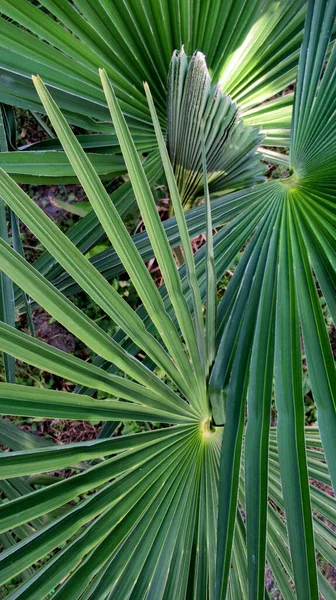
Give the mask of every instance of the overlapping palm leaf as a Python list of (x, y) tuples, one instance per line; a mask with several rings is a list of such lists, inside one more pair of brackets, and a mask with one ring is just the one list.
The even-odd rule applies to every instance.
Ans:
[[(234, 305), (228, 312), (229, 297), (223, 299), (228, 321), (220, 343), (217, 362), (212, 373), (213, 405), (221, 418), (223, 396), (227, 406), (226, 428), (231, 434), (223, 436), (220, 493), (219, 530), (223, 530), (223, 543), (219, 543), (218, 566), (224, 565), (218, 580), (224, 594), (227, 586), (234, 518), (234, 506), (239, 484), (239, 468), (244, 424), (245, 404), (247, 398), (246, 472), (247, 548), (251, 597), (263, 597), (264, 563), (268, 487), (267, 468), (269, 425), (269, 412), (274, 370), (275, 400), (278, 411), (277, 433), (281, 479), (297, 597), (318, 597), (313, 544), (313, 532), (306, 458), (303, 451), (304, 439), (304, 413), (302, 383), (302, 350), (301, 331), (318, 414), (318, 421), (330, 473), (335, 485), (334, 439), (336, 422), (335, 399), (336, 382), (334, 362), (314, 277), (314, 271), (332, 306), (335, 296), (335, 232), (331, 232), (335, 221), (335, 174), (328, 166), (334, 164), (336, 148), (334, 144), (319, 145), (315, 153), (316, 163), (310, 160), (309, 152), (303, 155), (301, 143), (314, 147), (314, 136), (309, 129), (320, 117), (320, 102), (325, 106), (326, 123), (334, 130), (331, 123), (335, 108), (327, 102), (327, 95), (334, 84), (327, 74), (320, 83), (336, 3), (310, 2), (308, 10), (307, 23), (299, 68), (294, 110), (290, 159), (293, 175), (279, 183), (275, 191), (275, 204), (269, 223), (259, 241), (259, 255), (252, 264), (253, 254), (244, 272), (245, 277), (254, 276), (249, 292), (244, 285), (238, 289)], [(309, 242), (306, 227), (306, 212), (314, 213), (315, 223), (310, 219)], [(230, 382), (226, 383), (234, 343), (236, 347), (231, 368)], [(322, 217), (327, 229), (324, 236), (319, 223)], [(236, 311), (240, 315), (239, 330), (233, 316)], [(330, 59), (329, 69), (334, 71), (333, 62), (334, 47)], [(319, 185), (319, 168), (326, 172)], [(237, 277), (239, 283), (241, 275), (238, 268), (231, 282)], [(257, 314), (257, 320), (251, 325), (252, 314)], [(254, 288), (258, 289), (259, 298), (255, 301)], [(318, 251), (312, 250), (316, 236)], [(249, 373), (245, 368), (249, 356)], [(250, 380), (243, 391), (247, 375)]]
[[(4, 172), (0, 173), (0, 193), (10, 208), (21, 218), (70, 277), (121, 327), (112, 339), (86, 317), (55, 287), (2, 240), (0, 246), (1, 270), (98, 355), (94, 365), (72, 357), (2, 323), (0, 350), (78, 383), (87, 394), (71, 394), (0, 384), (0, 406), (6, 414), (44, 417), (98, 419), (110, 421), (142, 420), (172, 425), (143, 433), (73, 445), (7, 453), (0, 457), (1, 477), (16, 478), (72, 467), (75, 475), (16, 498), (7, 491), (10, 501), (0, 506), (1, 531), (15, 530), (19, 543), (4, 552), (0, 570), (3, 583), (37, 564), (37, 568), (9, 598), (44, 598), (56, 588), (55, 597), (96, 598), (233, 598), (265, 598), (265, 559), (284, 598), (318, 599), (318, 590), (328, 600), (336, 595), (315, 561), (335, 563), (335, 538), (330, 525), (335, 519), (335, 499), (320, 488), (335, 479), (335, 368), (316, 280), (332, 314), (335, 310), (335, 108), (334, 49), (321, 79), (336, 2), (310, 1), (304, 43), (299, 67), (290, 152), (291, 177), (234, 193), (185, 213), (179, 208), (177, 188), (148, 89), (147, 95), (176, 217), (163, 226), (159, 221), (150, 187), (106, 73), (102, 77), (105, 94), (147, 234), (131, 239), (89, 160), (40, 80), (35, 80), (36, 88), (73, 168), (114, 248), (110, 253), (116, 267), (126, 269), (144, 304), (134, 313), (98, 271)], [(209, 348), (209, 328), (203, 338), (201, 301), (206, 301), (205, 326), (209, 325), (212, 284), (206, 274), (213, 261), (218, 280), (239, 253), (240, 261), (217, 309), (216, 355), (208, 386), (205, 348)], [(317, 409), (319, 430), (305, 427), (302, 382), (303, 347)], [(200, 231), (199, 216), (208, 232), (216, 224), (227, 223), (213, 238), (213, 250), (207, 245), (192, 256), (188, 235)], [(157, 290), (142, 264), (150, 245), (165, 276), (165, 285)], [(186, 263), (178, 271), (175, 265), (169, 243), (183, 243)], [(278, 420), (277, 430), (269, 426), (273, 384)], [(94, 388), (106, 394), (106, 400), (93, 400), (87, 393)], [(92, 10), (91, 2), (80, 2), (82, 9)], [(209, 57), (217, 54), (209, 38)], [(242, 24), (234, 44), (245, 34)], [(166, 382), (160, 379), (156, 366), (166, 375)], [(244, 65), (244, 46), (240, 47), (241, 61)], [(145, 356), (143, 362), (137, 354), (139, 348)], [(99, 3), (96, 20), (105, 3)], [(43, 561), (57, 548), (50, 561)], [(263, 40), (261, 21), (259, 43)], [(244, 10), (253, 10), (247, 1)]]
[[(183, 45), (188, 56), (199, 50), (205, 54), (213, 84), (219, 85), (225, 94), (229, 93), (238, 106), (240, 118), (244, 117), (245, 131), (241, 121), (231, 145), (237, 147), (237, 136), (240, 142), (237, 154), (222, 161), (223, 168), (231, 173), (217, 178), (217, 193), (253, 184), (261, 175), (257, 168), (254, 147), (261, 138), (256, 137), (254, 129), (260, 127), (265, 144), (288, 147), (293, 93), (265, 102), (294, 82), (306, 8), (304, 1), (297, 2), (268, 0), (236, 2), (179, 2), (165, 3), (147, 0), (141, 3), (85, 0), (77, 3), (46, 1), (35, 6), (28, 0), (16, 2), (1, 0), (0, 5), (1, 20), (0, 51), (1, 78), (0, 101), (41, 111), (41, 104), (31, 83), (31, 73), (38, 73), (49, 86), (55, 99), (69, 121), (95, 133), (78, 136), (103, 180), (125, 171), (117, 139), (112, 127), (97, 73), (98, 67), (104, 67), (114, 83), (115, 90), (131, 129), (133, 138), (139, 151), (150, 151), (156, 143), (147, 105), (142, 92), (142, 80), (149, 81), (162, 126), (168, 128), (166, 93), (168, 74), (172, 53)], [(22, 148), (31, 151), (0, 156), (0, 166), (20, 182), (58, 182), (73, 181), (74, 174), (57, 138)], [(95, 245), (104, 233), (94, 214), (89, 214), (70, 230), (69, 235), (82, 251)], [(286, 155), (281, 156), (264, 148), (264, 157), (277, 164), (287, 163)], [(254, 168), (232, 168), (249, 150), (248, 165)], [(120, 206), (122, 214), (135, 203), (131, 193)], [(47, 254), (37, 265), (53, 262)], [(153, 179), (158, 180), (161, 171), (154, 173)], [(180, 152), (185, 152), (183, 137)]]
[[(81, 140), (85, 147), (109, 153), (111, 171), (107, 174), (103, 156), (96, 156), (97, 167), (105, 177), (118, 170), (122, 173), (117, 141), (110, 122), (106, 103), (97, 75), (98, 68), (103, 66), (113, 81), (117, 96), (129, 123), (136, 146), (140, 151), (152, 149), (156, 142), (147, 106), (142, 93), (142, 81), (146, 80), (150, 85), (162, 125), (167, 126), (166, 90), (169, 66), (173, 52), (183, 45), (188, 56), (199, 50), (204, 53), (215, 84), (219, 83), (223, 91), (230, 94), (248, 123), (267, 133), (265, 144), (288, 147), (293, 94), (278, 98), (265, 105), (259, 105), (286, 88), (295, 78), (306, 7), (303, 0), (298, 2), (266, 0), (233, 2), (175, 2), (168, 3), (149, 0), (140, 3), (84, 0), (73, 3), (46, 0), (35, 6), (28, 0), (0, 0), (1, 26), (0, 43), (1, 101), (41, 112), (41, 105), (31, 82), (31, 73), (38, 73), (52, 90), (53, 96), (70, 122), (95, 133)], [(64, 176), (70, 176), (66, 158), (47, 151), (59, 147), (52, 139), (47, 144), (35, 145), (35, 149), (45, 150), (45, 177), (57, 178), (64, 168)], [(34, 168), (34, 158), (23, 156), (21, 174), (15, 157), (1, 159), (1, 166), (22, 181), (42, 177)]]
[[(133, 126), (141, 132), (146, 125), (154, 140), (148, 109), (142, 94), (142, 80), (148, 80), (161, 118), (165, 120), (165, 98), (168, 69), (173, 51), (184, 44), (187, 55), (191, 56), (198, 49), (205, 54), (215, 81), (245, 109), (250, 108), (269, 98), (294, 80), (302, 34), (305, 12), (304, 2), (282, 3), (265, 0), (255, 2), (205, 2), (201, 5), (193, 2), (157, 3), (149, 0), (138, 4), (127, 2), (121, 4), (108, 0), (97, 3), (90, 0), (80, 0), (73, 4), (45, 0), (36, 8), (27, 0), (14, 3), (2, 0), (0, 10), (4, 16), (13, 20), (3, 19), (1, 42), (9, 51), (2, 55), (3, 101), (37, 108), (40, 102), (29, 81), (31, 72), (38, 72), (55, 90), (57, 103), (76, 121), (80, 115), (100, 121), (108, 121), (108, 113), (97, 75), (97, 67), (104, 67), (115, 83), (115, 88), (123, 110)], [(101, 126), (111, 132), (111, 125), (106, 123)], [(20, 25), (27, 30), (24, 35)], [(59, 26), (55, 18), (64, 26)]]

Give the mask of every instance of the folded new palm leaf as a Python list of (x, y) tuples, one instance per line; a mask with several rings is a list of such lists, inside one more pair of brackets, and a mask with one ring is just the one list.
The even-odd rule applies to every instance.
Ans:
[(248, 186), (262, 180), (263, 168), (257, 150), (263, 138), (257, 129), (243, 127), (243, 123), (238, 121), (238, 108), (229, 96), (223, 93), (219, 84), (211, 88), (211, 82), (204, 55), (200, 52), (195, 53), (189, 63), (183, 48), (180, 52), (174, 52), (169, 71), (167, 99), (167, 145), (170, 158), (172, 163), (182, 202), (186, 206), (193, 204), (198, 196), (203, 196), (204, 190), (201, 143), (199, 132), (202, 124), (204, 135), (208, 184), (210, 193), (214, 191), (221, 193)]

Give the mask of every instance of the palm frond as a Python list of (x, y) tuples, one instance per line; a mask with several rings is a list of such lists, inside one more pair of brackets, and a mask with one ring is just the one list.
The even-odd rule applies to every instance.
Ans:
[[(114, 431), (116, 422), (143, 421), (165, 425), (147, 432), (109, 437), (59, 447), (35, 442), (11, 425), (0, 422), (0, 432), (13, 451), (0, 454), (1, 490), (8, 500), (0, 505), (0, 531), (6, 547), (0, 561), (0, 584), (26, 573), (11, 598), (42, 600), (52, 592), (56, 598), (140, 600), (269, 598), (265, 585), (265, 567), (270, 568), (280, 594), (287, 599), (317, 600), (319, 594), (330, 600), (336, 596), (316, 557), (336, 565), (335, 521), (336, 499), (328, 492), (335, 475), (335, 367), (319, 293), (321, 289), (331, 313), (335, 314), (335, 202), (334, 147), (335, 49), (331, 50), (327, 67), (323, 69), (330, 42), (335, 2), (309, 0), (295, 96), (289, 160), (293, 173), (285, 179), (273, 180), (210, 200), (207, 192), (209, 148), (215, 131), (205, 124), (204, 149), (198, 126), (205, 114), (199, 97), (195, 129), (188, 124), (206, 202), (184, 214), (167, 152), (174, 152), (179, 130), (168, 131), (168, 151), (164, 143), (166, 74), (173, 49), (185, 44), (186, 53), (192, 55), (200, 38), (213, 76), (247, 114), (248, 128), (235, 124), (227, 134), (231, 144), (236, 135), (255, 181), (252, 154), (244, 154), (250, 142), (255, 154), (254, 115), (264, 131), (262, 110), (252, 108), (295, 76), (305, 10), (303, 3), (205, 2), (197, 13), (194, 2), (143, 3), (79, 0), (74, 4), (44, 0), (45, 13), (24, 0), (14, 4), (0, 0), (0, 9), (30, 30), (18, 40), (19, 25), (7, 23), (0, 40), (11, 39), (6, 65), (21, 76), (39, 61), (50, 90), (56, 85), (55, 61), (64, 70), (64, 53), (69, 57), (69, 70), (60, 90), (53, 94), (68, 116), (77, 103), (95, 108), (90, 118), (112, 119), (130, 180), (115, 197), (121, 203), (115, 207), (89, 157), (40, 79), (35, 80), (37, 90), (73, 170), (86, 190), (95, 214), (83, 223), (84, 239), (79, 240), (76, 231), (66, 237), (4, 171), (0, 171), (0, 194), (7, 205), (33, 232), (49, 252), (36, 266), (29, 265), (4, 239), (0, 240), (0, 269), (97, 354), (91, 363), (53, 348), (2, 321), (0, 325), (0, 350), (77, 383), (76, 394), (0, 383), (0, 405), (5, 414), (64, 419), (104, 419)], [(112, 339), (85, 315), (66, 296), (83, 288), (119, 327)], [(164, 224), (159, 221), (150, 185), (151, 177), (165, 171), (175, 216)], [(134, 311), (112, 288), (103, 275), (128, 271), (143, 303)], [(131, 239), (120, 217), (131, 198), (131, 186), (147, 230)], [(320, 428), (304, 427), (303, 368), (308, 370)], [(114, 248), (90, 261), (84, 255), (91, 222), (96, 237), (104, 231)], [(141, 124), (148, 126), (150, 144), (155, 153), (147, 172), (131, 134)], [(237, 265), (218, 306), (203, 319), (202, 304), (214, 299), (215, 284), (236, 259)], [(277, 116), (284, 120), (274, 135), (288, 140), (289, 99), (271, 104), (268, 124)], [(143, 262), (156, 255), (166, 283), (156, 289)], [(199, 75), (213, 100), (203, 55), (195, 54), (189, 76)], [(173, 79), (182, 94), (188, 87), (187, 61), (183, 54), (174, 57), (182, 79)], [(192, 255), (189, 236), (206, 231), (209, 242)], [(200, 332), (215, 358), (203, 370)], [(177, 269), (170, 248), (183, 244), (186, 262)], [(233, 188), (246, 177), (238, 161), (231, 173)], [(145, 71), (153, 97), (146, 86), (149, 109), (137, 78)], [(235, 113), (234, 103), (217, 90), (217, 102)], [(50, 36), (51, 53), (43, 60), (45, 30)], [(277, 427), (269, 426), (273, 397), (277, 411)], [(42, 477), (37, 490), (27, 477), (32, 474)], [(95, 70), (102, 66), (103, 94)], [(97, 400), (90, 397), (97, 389), (103, 394)], [(17, 64), (24, 47), (27, 59)], [(161, 54), (159, 40), (167, 29)], [(63, 469), (72, 469), (71, 477), (64, 476)], [(50, 16), (63, 20), (66, 30)], [(54, 471), (57, 479), (42, 478)], [(206, 16), (213, 29), (203, 27)], [(12, 92), (20, 79), (13, 76)], [(82, 102), (74, 93), (77, 82)], [(312, 151), (311, 134), (318, 143)], [(212, 239), (212, 226), (220, 227)], [(144, 36), (151, 26), (153, 37)]]

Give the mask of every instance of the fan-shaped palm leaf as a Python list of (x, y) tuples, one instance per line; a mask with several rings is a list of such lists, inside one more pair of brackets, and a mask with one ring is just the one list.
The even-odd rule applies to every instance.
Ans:
[[(146, 80), (150, 85), (162, 126), (167, 127), (166, 89), (169, 66), (173, 52), (183, 45), (188, 56), (199, 50), (204, 53), (214, 82), (237, 103), (248, 125), (262, 128), (266, 144), (288, 147), (293, 94), (278, 98), (265, 105), (259, 104), (271, 98), (294, 81), (302, 35), (305, 12), (304, 0), (294, 3), (265, 0), (237, 2), (218, 0), (214, 2), (162, 3), (147, 0), (138, 4), (131, 1), (121, 4), (112, 0), (97, 3), (90, 0), (79, 0), (75, 3), (44, 0), (37, 8), (28, 0), (20, 0), (14, 4), (7, 0), (1, 0), (0, 70), (1, 84), (0, 101), (35, 110), (42, 109), (30, 81), (31, 73), (38, 73), (53, 90), (53, 96), (70, 121), (90, 131), (105, 133), (105, 151), (110, 153), (110, 174), (122, 168), (117, 152), (117, 141), (108, 117), (106, 102), (97, 75), (98, 68), (103, 66), (113, 81), (117, 96), (130, 126), (138, 150), (152, 150), (155, 140), (147, 106), (142, 93), (142, 81)], [(21, 157), (21, 174), (13, 156), (0, 158), (1, 166), (24, 181), (42, 176), (43, 170), (36, 174), (33, 158)], [(66, 161), (49, 152), (47, 148), (60, 148), (50, 139), (48, 144), (34, 146), (45, 150), (45, 176), (57, 178), (64, 168), (64, 176), (69, 175)], [(87, 147), (104, 149), (102, 136), (92, 135), (80, 141)], [(96, 157), (98, 172), (108, 175), (101, 155)]]
[[(146, 175), (106, 73), (102, 73), (103, 88), (148, 238), (165, 278), (165, 286), (156, 289), (142, 263), (148, 249), (145, 235), (132, 241), (89, 159), (40, 79), (35, 79), (36, 88), (70, 162), (120, 260), (135, 285), (143, 304), (134, 313), (97, 270), (3, 170), (0, 174), (0, 195), (74, 280), (121, 327), (111, 339), (52, 284), (1, 240), (0, 268), (30, 296), (100, 356), (92, 364), (66, 354), (3, 323), (0, 329), (0, 350), (78, 383), (84, 389), (98, 389), (107, 396), (103, 401), (89, 397), (0, 383), (0, 405), (7, 414), (41, 417), (102, 419), (109, 421), (143, 420), (171, 425), (139, 434), (118, 436), (93, 442), (4, 453), (0, 456), (0, 473), (3, 478), (20, 478), (71, 467), (76, 474), (27, 493), (27, 487), (17, 495), (5, 488), (9, 501), (0, 506), (1, 532), (15, 528), (16, 544), (5, 551), (0, 562), (0, 581), (5, 582), (35, 565), (35, 569), (9, 597), (43, 599), (56, 588), (55, 597), (103, 599), (239, 598), (262, 599), (265, 595), (265, 563), (266, 559), (283, 598), (317, 599), (319, 592), (328, 600), (336, 595), (321, 571), (317, 574), (315, 553), (335, 565), (335, 537), (329, 524), (335, 520), (335, 498), (319, 488), (320, 483), (329, 486), (335, 477), (335, 367), (316, 285), (317, 279), (332, 313), (334, 309), (335, 253), (335, 128), (333, 119), (335, 90), (335, 48), (321, 79), (336, 3), (310, 0), (299, 69), (290, 152), (291, 177), (230, 194), (210, 204), (205, 186), (206, 205), (184, 214), (178, 202), (177, 186), (148, 88), (147, 98), (176, 217), (165, 226), (160, 223)], [(237, 268), (216, 310), (216, 354), (213, 365), (208, 363), (209, 331), (202, 331), (203, 317), (200, 303), (206, 300), (206, 321), (214, 323), (214, 286), (205, 273), (211, 262), (218, 280), (244, 246)], [(319, 430), (305, 427), (302, 382), (302, 344), (305, 351), (318, 417)], [(198, 231), (200, 214), (209, 237), (212, 223), (225, 223), (208, 246), (191, 254), (188, 232)], [(97, 25), (107, 3), (77, 2)], [(170, 249), (169, 242), (182, 243), (186, 262), (178, 271)], [(269, 427), (273, 384), (278, 417), (277, 428)], [(220, 54), (198, 20), (198, 29), (208, 41), (210, 57)], [(134, 6), (140, 24), (143, 10), (157, 7), (156, 2)], [(246, 33), (242, 22), (235, 32), (231, 50)], [(71, 4), (58, 4), (58, 10), (73, 15)], [(261, 49), (264, 29), (259, 22), (258, 37)], [(229, 23), (238, 18), (233, 3)], [(316, 150), (310, 152), (311, 139), (318, 140)], [(170, 15), (167, 5), (159, 4), (165, 16)], [(171, 21), (173, 30), (187, 23)], [(243, 10), (252, 11), (252, 3), (246, 2)], [(202, 152), (205, 181), (206, 151)], [(137, 354), (139, 347), (145, 355), (143, 362)], [(239, 50), (244, 65), (244, 43)], [(161, 72), (153, 67), (152, 78)]]
[[(231, 140), (231, 151), (218, 156), (223, 177), (216, 173), (217, 184), (212, 183), (211, 191), (218, 193), (250, 185), (262, 178), (262, 170), (257, 169), (256, 144), (261, 142), (254, 129), (262, 127), (261, 135), (266, 135), (265, 144), (288, 147), (293, 93), (265, 102), (294, 81), (297, 65), (306, 7), (304, 2), (277, 2), (273, 0), (234, 2), (174, 2), (169, 4), (153, 1), (120, 3), (109, 0), (100, 3), (84, 0), (74, 3), (47, 0), (34, 7), (29, 0), (14, 3), (2, 0), (0, 6), (3, 17), (0, 38), (0, 71), (1, 83), (0, 100), (35, 110), (41, 110), (41, 105), (30, 81), (31, 73), (38, 73), (52, 90), (53, 96), (70, 121), (97, 133), (77, 137), (89, 153), (100, 176), (105, 180), (125, 171), (119, 153), (118, 142), (110, 122), (106, 103), (97, 75), (98, 67), (104, 67), (113, 81), (117, 96), (130, 126), (138, 151), (151, 151), (156, 144), (147, 105), (142, 92), (142, 80), (149, 82), (162, 126), (169, 131), (177, 125), (169, 122), (172, 114), (166, 104), (168, 71), (172, 53), (183, 45), (188, 56), (198, 50), (204, 53), (215, 85), (235, 100), (245, 124), (239, 123)], [(0, 166), (20, 182), (72, 181), (74, 174), (58, 140), (51, 139), (22, 149), (40, 152), (0, 155)], [(68, 235), (83, 252), (96, 244), (104, 233), (94, 214), (89, 214), (71, 229)], [(126, 184), (123, 202), (119, 205), (119, 189), (114, 198), (121, 212), (127, 211), (134, 200), (132, 195), (128, 196)], [(263, 153), (270, 161), (282, 164), (287, 158), (264, 148)], [(53, 262), (51, 256), (44, 256), (36, 266), (46, 274), (45, 265)], [(196, 176), (196, 190), (202, 192), (201, 177)], [(182, 137), (180, 152), (186, 153)], [(152, 175), (154, 180), (160, 175), (160, 170)], [(213, 166), (208, 159), (209, 170)]]

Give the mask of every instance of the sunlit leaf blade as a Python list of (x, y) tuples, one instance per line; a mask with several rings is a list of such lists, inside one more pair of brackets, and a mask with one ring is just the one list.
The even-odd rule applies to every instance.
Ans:
[[(263, 146), (271, 146), (283, 149), (289, 146), (291, 120), (292, 115), (293, 93), (288, 93), (284, 95), (246, 110), (244, 110), (244, 121), (247, 125), (251, 125), (255, 127), (261, 126), (261, 134), (266, 136), (263, 141)], [(262, 148), (267, 154), (275, 152), (267, 148)]]
[[(242, 30), (246, 25), (237, 5), (232, 22), (231, 14), (227, 13), (226, 17), (233, 28), (235, 22), (238, 27), (233, 36), (224, 42), (226, 51), (234, 51), (233, 55), (223, 54), (223, 62), (220, 74), (221, 85), (226, 87), (231, 95), (245, 108), (261, 103), (269, 97), (268, 93), (272, 88), (273, 95), (294, 80), (298, 60), (303, 28), (305, 12), (304, 0), (300, 0), (295, 4), (288, 2), (277, 4), (268, 1), (262, 6), (258, 3), (248, 2), (244, 5), (245, 17), (252, 25), (246, 38), (242, 34)], [(218, 22), (217, 29), (222, 26)]]

